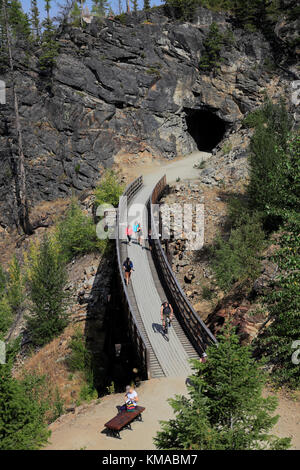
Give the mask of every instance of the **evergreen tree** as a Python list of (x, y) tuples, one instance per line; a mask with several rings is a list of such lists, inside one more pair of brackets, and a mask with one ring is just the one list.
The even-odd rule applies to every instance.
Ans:
[(56, 40), (56, 33), (54, 25), (52, 20), (50, 16), (50, 12), (51, 4), (50, 0), (45, 0), (46, 18), (43, 23), (44, 30), (42, 40), (42, 51), (39, 61), (40, 69), (46, 73), (50, 71), (55, 64), (55, 60), (58, 54), (59, 50), (59, 46)]
[(46, 405), (35, 399), (34, 389), (26, 387), (26, 385), (12, 377), (10, 360), (9, 363), (4, 365), (0, 365), (0, 374), (1, 378), (0, 383), (0, 450), (34, 450), (39, 448), (42, 444), (46, 443), (50, 433), (47, 429), (45, 418)]
[(9, 303), (6, 295), (4, 295), (0, 297), (0, 340), (4, 340), (5, 337), (12, 323), (13, 319), (13, 314)]
[(8, 4), (8, 21), (11, 32), (13, 36), (23, 40), (29, 38), (31, 33), (30, 24), (27, 14), (25, 14), (22, 8), (21, 2), (18, 0), (11, 0)]
[(251, 206), (264, 214), (264, 218), (268, 220), (268, 226), (272, 225), (272, 229), (276, 228), (276, 220), (280, 217), (281, 221), (285, 213), (293, 207), (296, 208), (298, 201), (291, 202), (295, 195), (294, 190), (291, 184), (292, 170), (294, 168), (294, 182), (296, 185), (297, 175), (297, 157), (294, 152), (290, 153), (287, 150), (287, 145), (289, 133), (291, 129), (291, 121), (284, 103), (274, 104), (267, 98), (263, 107), (250, 115), (245, 119), (245, 125), (254, 126), (255, 130), (250, 145), (250, 182), (248, 188), (248, 193), (250, 198)]
[(201, 70), (208, 71), (215, 70), (219, 68), (222, 61), (221, 55), (221, 51), (223, 46), (223, 36), (220, 32), (217, 24), (214, 22), (210, 25), (208, 36), (204, 42), (204, 51), (202, 56), (200, 60), (199, 67)]
[(31, 0), (31, 22), (35, 37), (36, 41), (39, 41), (40, 37), (40, 24), (39, 11), (37, 3), (37, 0)]
[(170, 401), (176, 415), (174, 419), (162, 423), (162, 429), (154, 440), (158, 449), (221, 450), (287, 449), (291, 443), (289, 438), (278, 438), (268, 434), (278, 420), (278, 416), (272, 416), (276, 406), (276, 401), (275, 397), (262, 398), (262, 390), (265, 382), (265, 378), (258, 362), (252, 358), (250, 348), (240, 345), (238, 337), (228, 325), (218, 338), (219, 344), (208, 348), (208, 360), (204, 364), (194, 360), (193, 365), (195, 373), (190, 379), (189, 392), (189, 398), (178, 396)]
[(135, 14), (138, 10), (138, 1), (136, 0), (132, 0), (133, 11)]
[(150, 10), (151, 6), (150, 5), (150, 0), (144, 0), (144, 5), (143, 9), (146, 11)]
[(201, 0), (166, 0), (165, 3), (165, 8), (169, 14), (174, 17), (184, 21), (188, 21), (192, 20), (197, 6), (199, 6)]
[(93, 0), (93, 4), (92, 11), (98, 18), (102, 18), (106, 17), (107, 13), (109, 9), (109, 4), (108, 0)]
[(269, 316), (271, 323), (262, 333), (257, 341), (259, 348), (268, 359), (272, 365), (272, 377), (281, 385), (286, 385), (296, 389), (300, 389), (300, 366), (297, 362), (297, 356), (294, 361), (292, 355), (299, 350), (300, 328), (300, 317), (299, 313), (300, 297), (300, 273), (299, 269), (300, 263), (300, 219), (299, 214), (284, 227), (285, 231), (281, 236), (280, 241), (280, 248), (274, 258), (275, 262), (277, 263), (281, 273), (275, 284), (275, 288), (266, 296), (265, 300), (268, 306)]
[(17, 313), (24, 299), (24, 288), (22, 276), (20, 266), (15, 254), (10, 264), (9, 269), (9, 274), (7, 288), (7, 295), (9, 303), (13, 311)]
[(45, 236), (39, 250), (36, 259), (33, 259), (33, 265), (31, 274), (28, 279), (28, 284), (30, 296), (33, 305), (32, 312), (32, 316), (28, 316), (27, 323), (33, 343), (37, 345), (43, 345), (49, 342), (63, 330), (67, 324), (66, 302), (67, 298), (65, 287), (67, 279), (65, 265), (60, 253), (52, 240)]
[(81, 10), (78, 5), (77, 1), (75, 1), (73, 5), (73, 8), (70, 14), (72, 19), (72, 24), (75, 26), (80, 26), (81, 22)]

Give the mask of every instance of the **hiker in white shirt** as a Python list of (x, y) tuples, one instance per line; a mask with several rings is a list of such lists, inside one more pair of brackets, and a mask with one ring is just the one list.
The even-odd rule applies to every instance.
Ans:
[(126, 400), (132, 401), (131, 402), (135, 405), (133, 406), (137, 406), (138, 398), (137, 392), (135, 391), (133, 387), (128, 385), (127, 387), (126, 385), (126, 392), (125, 396)]

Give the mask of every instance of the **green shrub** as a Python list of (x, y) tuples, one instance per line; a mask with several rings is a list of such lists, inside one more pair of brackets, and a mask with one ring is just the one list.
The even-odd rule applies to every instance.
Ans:
[(64, 218), (58, 223), (56, 233), (61, 252), (66, 262), (71, 261), (73, 257), (95, 251), (102, 251), (103, 247), (103, 241), (97, 238), (96, 227), (91, 217), (84, 214), (77, 201), (73, 199)]
[(224, 144), (222, 148), (222, 152), (224, 156), (225, 155), (229, 153), (232, 149), (232, 145), (229, 141), (228, 143)]
[(83, 385), (82, 386), (80, 390), (80, 396), (81, 400), (89, 402), (90, 401), (98, 398), (98, 394), (96, 390), (91, 383), (87, 383)]
[(84, 334), (78, 327), (72, 337), (69, 347), (71, 348), (71, 353), (67, 360), (67, 364), (69, 369), (73, 372), (78, 371), (82, 372), (85, 380), (85, 382), (82, 386), (80, 392), (80, 396), (81, 400), (89, 401), (98, 397), (98, 393), (94, 387), (94, 379), (92, 367), (92, 357), (91, 353), (87, 350)]
[(73, 372), (78, 371), (83, 371), (90, 368), (91, 362), (91, 353), (87, 350), (84, 337), (82, 331), (78, 328), (75, 332), (71, 339), (69, 346), (71, 350), (71, 353), (67, 360), (67, 364), (69, 369)]
[(226, 291), (237, 281), (243, 282), (248, 280), (252, 280), (258, 275), (260, 267), (260, 261), (258, 257), (264, 244), (265, 235), (257, 218), (248, 216), (248, 221), (236, 227), (231, 229), (230, 235), (227, 241), (218, 236), (213, 252), (213, 260), (212, 264), (214, 269), (219, 286)]
[(206, 161), (204, 160), (203, 160), (199, 161), (200, 162), (194, 164), (194, 168), (198, 169), (202, 169), (205, 168), (206, 164)]
[(207, 286), (203, 286), (202, 291), (202, 298), (205, 300), (212, 300), (212, 299), (214, 296), (214, 291), (212, 290)]
[(112, 170), (106, 170), (100, 183), (97, 187), (95, 191), (95, 204), (98, 206), (102, 204), (110, 204), (117, 208), (119, 202), (119, 197), (122, 195), (124, 187), (118, 182), (116, 173)]

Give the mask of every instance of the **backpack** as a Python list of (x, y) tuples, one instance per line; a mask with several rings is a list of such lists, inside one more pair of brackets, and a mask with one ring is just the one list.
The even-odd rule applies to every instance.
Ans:
[(131, 261), (125, 261), (124, 265), (127, 270), (131, 270), (132, 269), (132, 265)]
[(127, 411), (134, 411), (135, 409), (135, 405), (131, 402), (133, 401), (128, 400), (126, 403), (126, 407)]
[(163, 314), (166, 315), (170, 315), (171, 311), (169, 303), (168, 305), (163, 308)]

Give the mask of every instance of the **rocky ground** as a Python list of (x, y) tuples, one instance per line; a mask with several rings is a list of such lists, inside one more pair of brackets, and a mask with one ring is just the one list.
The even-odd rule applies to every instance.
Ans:
[[(202, 250), (194, 249), (189, 243), (185, 235), (170, 241), (169, 246), (173, 269), (186, 294), (196, 311), (212, 330), (216, 334), (229, 316), (238, 327), (243, 342), (250, 343), (257, 335), (259, 330), (267, 319), (267, 311), (260, 306), (259, 296), (276, 275), (277, 268), (269, 259), (276, 246), (274, 241), (265, 252), (261, 266), (261, 275), (254, 282), (251, 291), (254, 296), (249, 295), (249, 290), (237, 285), (228, 293), (223, 292), (218, 286), (211, 267), (211, 262), (207, 248), (211, 246), (217, 234), (226, 234), (227, 204), (230, 197), (238, 194), (242, 197), (248, 177), (248, 168), (247, 161), (249, 140), (251, 131), (241, 129), (222, 142), (222, 147), (216, 148), (211, 157), (203, 159), (199, 156), (199, 161), (194, 166), (199, 178), (191, 180), (181, 180), (170, 186), (169, 192), (161, 200), (162, 213), (164, 213), (164, 204), (191, 204), (195, 207), (199, 204), (204, 204), (204, 246)], [(177, 229), (174, 221), (173, 228)]]

